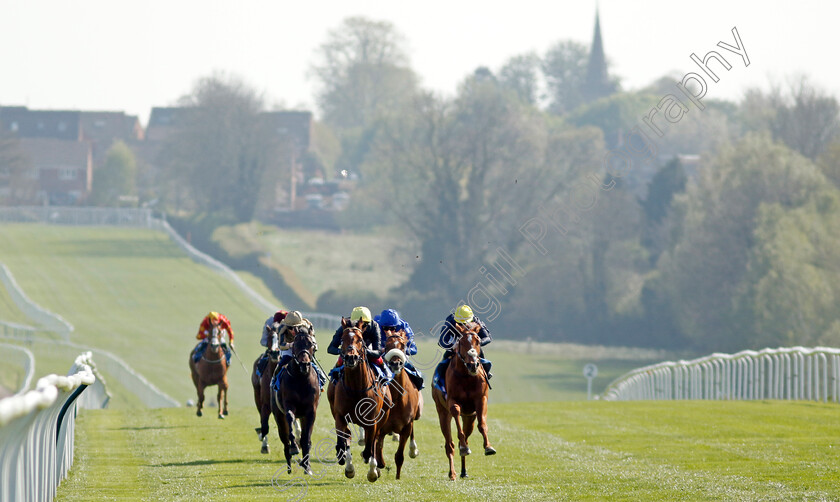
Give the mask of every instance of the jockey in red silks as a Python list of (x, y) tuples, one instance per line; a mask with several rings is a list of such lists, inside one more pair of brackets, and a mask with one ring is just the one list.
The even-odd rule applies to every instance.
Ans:
[(234, 333), (230, 321), (225, 315), (214, 311), (210, 311), (201, 322), (196, 337), (200, 341), (196, 348), (196, 360), (200, 359), (200, 356), (204, 351), (207, 344), (206, 338), (210, 335), (213, 328), (216, 327), (226, 331), (229, 338), (230, 346), (229, 348), (224, 338), (222, 342), (228, 364), (230, 363), (231, 349), (235, 350), (234, 343)]

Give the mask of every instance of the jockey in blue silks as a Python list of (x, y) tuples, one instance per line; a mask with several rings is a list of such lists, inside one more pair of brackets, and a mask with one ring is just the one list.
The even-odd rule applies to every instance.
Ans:
[[(433, 379), (433, 386), (445, 392), (444, 386), (446, 369), (454, 352), (453, 348), (459, 332), (455, 329), (455, 323), (462, 324), (474, 323), (479, 325), (480, 329), (478, 335), (482, 347), (490, 343), (492, 340), (490, 333), (485, 324), (473, 314), (472, 309), (467, 305), (462, 305), (457, 308), (455, 312), (447, 317), (441, 329), (438, 345), (446, 350), (442, 360), (436, 368)], [(484, 358), (483, 348), (479, 356), (482, 365), (487, 376), (487, 380), (492, 379), (491, 369), (492, 363), (488, 360)]]
[[(405, 355), (410, 356), (416, 355), (418, 351), (414, 339), (413, 331), (409, 324), (401, 318), (396, 310), (390, 309), (386, 309), (373, 318), (380, 326), (382, 332), (381, 339), (381, 345), (384, 349), (387, 343), (385, 331), (391, 329), (394, 331), (404, 330), (408, 340)], [(424, 380), (421, 372), (415, 368), (409, 359), (407, 358), (403, 369), (407, 372), (412, 383), (421, 391), (424, 386)]]

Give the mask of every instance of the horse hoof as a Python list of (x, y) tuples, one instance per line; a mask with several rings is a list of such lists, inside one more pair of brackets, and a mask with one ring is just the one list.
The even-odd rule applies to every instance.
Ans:
[(295, 456), (293, 455), (297, 455), (300, 453), (299, 449), (297, 445), (293, 443), (294, 444), (290, 445), (290, 455)]
[(496, 450), (491, 446), (487, 446), (489, 447), (485, 448), (485, 455), (487, 456), (496, 454)]
[(292, 472), (291, 466), (287, 466), (287, 474), (291, 474)]
[(340, 456), (337, 456), (338, 463), (339, 465), (343, 465), (345, 464), (345, 460), (343, 455), (338, 455)]
[(226, 416), (230, 414), (229, 413), (228, 410), (224, 410), (223, 414)]
[(269, 447), (267, 446), (263, 446), (261, 449), (261, 453), (264, 454), (269, 454)]
[(409, 454), (410, 458), (416, 458), (419, 454), (419, 449), (413, 448), (415, 449), (410, 449)]
[(202, 417), (203, 415), (202, 411), (200, 410), (199, 409), (196, 413), (196, 414), (198, 417)]
[(314, 476), (314, 475), (313, 471), (309, 468), (308, 468), (304, 470), (304, 473), (305, 475)]
[(392, 437), (392, 441), (398, 442), (400, 438), (399, 435), (400, 434), (394, 433)]
[(378, 480), (378, 477), (376, 473), (374, 472), (369, 472), (367, 476), (368, 481), (370, 482), (374, 482)]
[(345, 470), (345, 476), (349, 479), (350, 479), (354, 478), (355, 474), (355, 470)]
[(224, 415), (220, 414), (218, 416), (219, 419), (223, 419), (225, 418)]
[(366, 439), (362, 438), (358, 440), (358, 445), (361, 446), (365, 446), (365, 440)]
[(468, 455), (471, 454), (471, 451), (469, 447), (459, 447), (460, 455), (461, 456), (463, 457)]
[(457, 476), (453, 473), (450, 473), (449, 478), (451, 481), (455, 481), (456, 477)]
[(462, 472), (460, 476), (463, 479), (468, 478), (468, 474), (466, 472)]

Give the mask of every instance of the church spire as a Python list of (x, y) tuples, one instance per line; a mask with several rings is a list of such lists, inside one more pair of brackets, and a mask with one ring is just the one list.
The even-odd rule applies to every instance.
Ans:
[(607, 70), (606, 58), (604, 52), (600, 26), (599, 11), (596, 6), (596, 15), (593, 39), (591, 46), (586, 78), (582, 91), (584, 98), (588, 101), (593, 101), (602, 97), (608, 96), (614, 92), (614, 85), (610, 82)]

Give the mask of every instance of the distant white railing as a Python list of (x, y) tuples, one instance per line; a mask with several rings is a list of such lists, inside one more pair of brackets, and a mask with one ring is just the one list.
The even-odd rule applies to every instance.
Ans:
[(618, 378), (608, 386), (602, 397), (607, 400), (675, 400), (679, 399), (728, 400), (751, 400), (766, 399), (827, 401), (840, 402), (840, 349), (821, 347), (812, 348), (794, 347), (772, 349), (768, 348), (758, 351), (747, 350), (733, 354), (716, 354), (689, 361), (665, 362), (636, 369)]
[(35, 390), (0, 400), (0, 482), (0, 501), (50, 501), (55, 497), (57, 486), (65, 478), (73, 460), (73, 454), (77, 398), (86, 387), (95, 383), (95, 377), (90, 367), (77, 358), (69, 376), (49, 375), (38, 380)]
[(73, 331), (74, 327), (60, 316), (49, 311), (43, 308), (28, 298), (28, 297), (18, 285), (10, 270), (4, 264), (0, 264), (0, 279), (16, 305), (25, 315), (48, 330), (57, 333), (64, 341), (69, 341), (70, 335)]
[(0, 350), (3, 354), (2, 359), (11, 363), (16, 361), (18, 365), (23, 368), (24, 374), (21, 383), (15, 391), (18, 395), (28, 390), (34, 377), (35, 365), (35, 359), (33, 353), (25, 347), (15, 345), (0, 343)]

